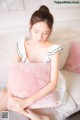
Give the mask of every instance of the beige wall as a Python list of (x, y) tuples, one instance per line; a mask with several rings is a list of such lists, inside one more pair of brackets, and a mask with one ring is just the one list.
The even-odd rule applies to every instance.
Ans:
[(4, 12), (0, 13), (0, 33), (13, 32), (18, 31), (19, 33), (19, 31), (24, 33), (24, 32), (28, 31), (29, 20), (31, 15), (33, 12), (34, 11), (39, 8), (40, 5), (44, 3), (49, 7), (51, 12), (54, 16), (55, 21), (54, 26), (54, 31), (61, 29), (71, 28), (72, 29), (80, 29), (80, 14), (79, 16), (80, 12), (80, 5), (78, 4), (65, 4), (57, 5), (59, 4), (54, 4), (54, 0), (41, 0), (43, 1), (37, 0), (24, 0), (24, 10), (20, 11)]

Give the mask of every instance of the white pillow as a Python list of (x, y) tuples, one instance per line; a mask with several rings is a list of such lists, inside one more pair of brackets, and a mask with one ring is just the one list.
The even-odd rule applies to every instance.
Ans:
[(59, 69), (63, 69), (68, 57), (70, 48), (70, 44), (69, 43), (67, 44), (62, 46), (63, 48), (63, 50), (61, 54), (60, 55), (59, 68)]

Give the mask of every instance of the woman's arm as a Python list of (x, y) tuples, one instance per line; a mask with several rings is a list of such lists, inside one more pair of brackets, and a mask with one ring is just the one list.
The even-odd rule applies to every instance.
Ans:
[(58, 79), (58, 75), (59, 61), (59, 52), (55, 53), (52, 57), (51, 64), (51, 79), (48, 85), (47, 85), (38, 92), (32, 96), (24, 100), (24, 105), (27, 106), (35, 102), (43, 97), (49, 93), (53, 91), (54, 91), (55, 87), (56, 89)]

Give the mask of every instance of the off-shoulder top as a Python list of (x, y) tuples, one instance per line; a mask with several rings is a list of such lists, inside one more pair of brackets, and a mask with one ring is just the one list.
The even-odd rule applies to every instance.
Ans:
[[(27, 56), (26, 57), (26, 53), (24, 45), (25, 37), (22, 37), (17, 43), (17, 51), (19, 56), (21, 57), (22, 61), (22, 62), (29, 63), (30, 62)], [(61, 46), (62, 45), (55, 44), (51, 46), (49, 47), (51, 48), (49, 48), (46, 56), (44, 60), (42, 61), (45, 62), (50, 62), (52, 57), (52, 55), (53, 55), (57, 52), (59, 51), (61, 53), (63, 49)]]

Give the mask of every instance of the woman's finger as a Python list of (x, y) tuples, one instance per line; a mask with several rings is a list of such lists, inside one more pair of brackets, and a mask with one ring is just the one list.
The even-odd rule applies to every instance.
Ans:
[(12, 110), (16, 112), (21, 112), (23, 110), (19, 107), (14, 106), (13, 108), (12, 106)]

